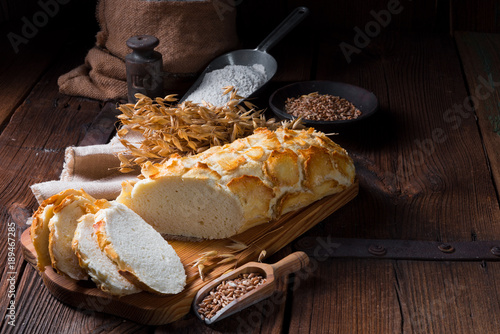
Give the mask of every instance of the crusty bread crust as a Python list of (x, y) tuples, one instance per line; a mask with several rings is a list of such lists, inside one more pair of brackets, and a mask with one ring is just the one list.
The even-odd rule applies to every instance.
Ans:
[(52, 264), (49, 252), (49, 222), (53, 215), (53, 208), (59, 205), (67, 196), (79, 194), (79, 191), (72, 189), (68, 189), (52, 196), (41, 203), (41, 204), (33, 215), (32, 224), (30, 228), (30, 236), (37, 255), (37, 266), (42, 273), (46, 266), (50, 266)]
[(80, 190), (65, 197), (53, 210), (54, 214), (49, 223), (49, 241), (48, 248), (52, 266), (58, 274), (67, 276), (76, 280), (82, 280), (89, 279), (86, 270), (79, 265), (78, 260), (72, 249), (72, 243), (73, 235), (80, 217), (87, 213), (94, 213), (98, 210), (94, 205), (95, 199), (82, 190)]
[(121, 270), (125, 270), (128, 266), (124, 263), (123, 263), (114, 249), (111, 243), (107, 238), (106, 231), (106, 222), (103, 220), (98, 220), (93, 225), (99, 246), (107, 255), (112, 261), (116, 263)]
[(131, 282), (136, 286), (142, 290), (155, 294), (160, 295), (166, 295), (161, 293), (157, 291), (152, 289), (147, 285), (142, 282), (137, 276), (134, 271), (128, 270), (119, 270), (118, 272), (124, 277)]

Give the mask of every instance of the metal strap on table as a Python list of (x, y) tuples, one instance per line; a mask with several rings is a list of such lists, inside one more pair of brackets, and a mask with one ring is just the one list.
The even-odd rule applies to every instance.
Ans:
[(446, 243), (435, 241), (405, 240), (379, 239), (368, 239), (317, 237), (302, 237), (294, 245), (297, 250), (303, 251), (311, 257), (320, 258), (330, 257), (333, 258), (359, 258), (431, 261), (500, 261), (500, 241), (472, 241), (452, 242)]

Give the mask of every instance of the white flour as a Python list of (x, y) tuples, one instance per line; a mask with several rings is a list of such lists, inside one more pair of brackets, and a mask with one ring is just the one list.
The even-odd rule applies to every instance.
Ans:
[(184, 100), (200, 104), (202, 100), (217, 106), (221, 106), (228, 102), (230, 93), (223, 96), (223, 87), (229, 86), (233, 86), (238, 90), (237, 94), (245, 98), (249, 96), (267, 81), (267, 76), (263, 65), (259, 64), (254, 64), (253, 66), (233, 65), (228, 65), (224, 68), (207, 73), (199, 87)]

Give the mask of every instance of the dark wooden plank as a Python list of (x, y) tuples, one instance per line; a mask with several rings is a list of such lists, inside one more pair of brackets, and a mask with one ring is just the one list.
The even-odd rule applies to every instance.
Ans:
[[(335, 233), (338, 237), (394, 238), (432, 240), (463, 240), (500, 238), (500, 224), (490, 224), (500, 219), (495, 189), (491, 182), (487, 159), (482, 148), (482, 140), (473, 117), (469, 117), (468, 105), (464, 105), (468, 95), (461, 73), (460, 64), (452, 39), (446, 35), (410, 35), (388, 34), (375, 38), (367, 49), (347, 63), (336, 43), (325, 43), (320, 51), (322, 58), (318, 66), (318, 78), (346, 82), (370, 89), (379, 99), (381, 111), (360, 130), (342, 134), (334, 138), (354, 156), (360, 177), (360, 194), (357, 199), (338, 213), (336, 220), (340, 224), (330, 224), (325, 233)], [(356, 213), (360, 204), (364, 207), (363, 213)], [(354, 215), (356, 224), (348, 223)]]
[(300, 287), (293, 291), (294, 305), (291, 318), (290, 333), (433, 333), (496, 333), (500, 321), (494, 314), (500, 307), (498, 299), (499, 288), (495, 281), (499, 273), (497, 262), (484, 265), (473, 263), (420, 262), (373, 260), (329, 260), (318, 265), (321, 269), (314, 271), (306, 278), (300, 281)]
[(293, 291), (293, 303), (289, 333), (401, 333), (402, 316), (398, 302), (397, 283), (391, 263), (378, 261), (336, 260), (312, 259), (309, 271), (295, 276), (295, 285)]
[[(309, 80), (311, 77), (311, 69), (314, 65), (317, 49), (316, 43), (317, 39), (315, 38), (306, 38), (306, 35), (300, 31), (294, 31), (288, 36), (273, 50), (273, 54), (278, 63), (278, 70), (273, 80), (273, 85), (284, 85), (296, 81)], [(267, 107), (268, 100), (266, 104), (261, 107)], [(296, 40), (300, 40), (301, 42), (297, 44)]]
[(470, 117), (476, 116), (486, 152), (487, 152), (490, 166), (490, 170), (496, 185), (497, 193), (500, 187), (500, 106), (498, 102), (500, 97), (500, 35), (496, 34), (475, 33), (467, 32), (457, 32), (455, 36), (458, 48), (467, 80), (469, 93), (473, 100), (475, 114), (470, 113)]
[[(53, 97), (57, 89), (55, 72), (52, 77), (45, 77), (45, 81), (38, 85), (39, 100), (33, 95), (37, 103), (32, 103), (28, 100), (24, 100), (49, 65), (64, 48), (68, 48), (66, 41), (69, 36), (80, 39), (81, 43), (78, 50), (82, 51), (85, 43), (90, 38), (82, 38), (74, 32), (90, 25), (79, 25), (85, 18), (84, 11), (80, 11), (80, 19), (73, 20), (72, 24), (66, 24), (66, 30), (58, 32), (54, 25), (65, 20), (64, 14), (76, 8), (82, 9), (82, 2), (78, 1), (60, 11), (58, 18), (54, 18), (47, 26), (41, 27), (38, 33), (28, 40), (27, 44), (20, 45), (20, 52), (16, 53), (7, 38), (2, 39), (2, 47), (0, 71), (0, 81), (2, 101), (4, 102), (0, 108), (0, 168), (1, 172), (0, 185), (2, 196), (0, 203), (0, 219), (3, 238), (2, 248), (0, 252), (0, 261), (6, 264), (9, 257), (9, 251), (7, 247), (8, 229), (11, 225), (16, 225), (16, 240), (20, 239), (19, 234), (26, 226), (26, 220), (32, 213), (35, 201), (29, 189), (31, 183), (57, 177), (62, 163), (61, 147), (45, 146), (40, 134), (60, 130), (56, 127), (51, 128), (50, 125), (58, 122), (63, 125), (58, 118), (63, 118), (67, 112), (60, 107), (57, 113)], [(17, 307), (16, 314), (19, 314), (19, 301), (22, 297), (18, 291), (25, 272), (25, 266), (19, 247), (15, 248), (15, 279), (16, 295), (14, 299)], [(5, 298), (0, 307), (3, 329), (8, 328), (7, 321), (4, 317), (9, 300), (6, 293), (11, 288), (6, 279), (11, 276), (12, 271), (7, 265), (2, 268), (2, 283), (0, 291)], [(17, 33), (21, 27), (16, 26), (15, 24), (2, 25), (4, 36), (9, 32)], [(91, 106), (98, 106), (95, 101), (84, 106), (81, 115), (90, 116), (84, 112)], [(69, 70), (78, 63), (67, 63), (66, 68), (59, 67), (59, 70)], [(10, 119), (18, 107), (18, 112)], [(47, 94), (47, 90), (54, 94)], [(34, 163), (40, 164), (34, 167)], [(93, 38), (92, 33), (88, 36)]]
[[(15, 255), (15, 270), (5, 267), (2, 273), (4, 278), (0, 291), (5, 301), (1, 303), (0, 314), (8, 314), (6, 309), (11, 298), (8, 298), (8, 293), (11, 289), (10, 284), (5, 284), (8, 278), (14, 276), (16, 281), (15, 286), (16, 318), (22, 320), (17, 322), (16, 327), (10, 327), (7, 320), (3, 322), (3, 329), (18, 333), (20, 328), (29, 332), (49, 333), (54, 332), (64, 332), (65, 329), (58, 326), (67, 326), (75, 322), (81, 322), (84, 327), (95, 327), (114, 328), (119, 324), (121, 332), (127, 332), (128, 328), (132, 328), (131, 332), (137, 332), (137, 328), (143, 328), (136, 324), (124, 322), (119, 318), (102, 315), (96, 315), (83, 309), (78, 311), (75, 315), (72, 307), (62, 306), (68, 311), (61, 314), (70, 316), (69, 321), (57, 321), (57, 326), (47, 321), (21, 322), (26, 318), (37, 314), (47, 318), (47, 309), (56, 314), (60, 314), (61, 302), (52, 297), (45, 288), (38, 288), (43, 284), (39, 276), (24, 262), (21, 253), (17, 247)], [(82, 99), (76, 99), (78, 103), (72, 113), (76, 114), (81, 110), (80, 118), (73, 115), (73, 120), (81, 120), (82, 116), (92, 117), (93, 113), (97, 115), (90, 124), (82, 126), (83, 136), (70, 139), (91, 144), (105, 143), (114, 131), (114, 122), (109, 122), (116, 112), (112, 108), (114, 104), (109, 104), (102, 111), (98, 112), (100, 104), (96, 101), (86, 101)], [(2, 203), (4, 218), (1, 219), (1, 227), (6, 236), (8, 226), (17, 226), (17, 235), (15, 239), (19, 241), (19, 234), (26, 226), (26, 219), (31, 215), (33, 198), (27, 185), (23, 183), (13, 197), (14, 203)], [(60, 171), (62, 164), (62, 150), (58, 148), (49, 148), (34, 146), (26, 152), (15, 154), (21, 156), (26, 155), (34, 161), (36, 157), (45, 156), (38, 162), (42, 174), (45, 170), (44, 178), (51, 174), (51, 170)], [(13, 191), (12, 184), (23, 181), (28, 183), (33, 172), (26, 172), (24, 178), (14, 177), (10, 186), (5, 182), (0, 183), (7, 186), (7, 190)], [(8, 247), (3, 247), (0, 252), (0, 258), (7, 259)], [(15, 127), (15, 134), (23, 134), (23, 123)], [(14, 152), (17, 148), (11, 145), (5, 147), (7, 151)], [(52, 107), (47, 110), (56, 114), (53, 109), (57, 103), (52, 103)], [(28, 113), (33, 112), (33, 108), (26, 107), (24, 111)], [(87, 317), (82, 320), (78, 319), (79, 312)], [(25, 167), (29, 169), (34, 168), (26, 162)], [(16, 165), (23, 162), (12, 162), (9, 166)], [(25, 138), (15, 138), (23, 141), (28, 142)], [(75, 327), (73, 332), (79, 332), (79, 328)], [(43, 94), (50, 100), (52, 96)], [(37, 113), (44, 109), (34, 109)], [(69, 111), (62, 108), (63, 114)], [(17, 116), (24, 110), (18, 110)], [(44, 93), (51, 90), (43, 89)], [(45, 299), (50, 295), (49, 302)], [(11, 130), (8, 126), (6, 133)], [(45, 302), (41, 303), (38, 298)], [(12, 167), (7, 167), (8, 171)]]
[[(0, 136), (0, 167), (1, 173), (0, 184), (2, 196), (0, 203), (2, 228), (15, 219), (19, 223), (33, 212), (36, 202), (28, 186), (34, 183), (57, 178), (62, 168), (64, 147), (77, 143), (83, 132), (79, 134), (74, 128), (76, 124), (80, 125), (90, 121), (99, 110), (99, 103), (95, 101), (79, 101), (73, 98), (60, 96), (55, 87), (58, 71), (54, 73), (36, 86), (34, 91), (15, 113), (5, 129)], [(16, 251), (16, 285), (18, 289), (16, 294), (17, 316), (21, 312), (23, 307), (32, 303), (41, 306), (37, 299), (42, 290), (40, 278), (34, 272), (24, 271), (23, 259), (18, 247)], [(30, 279), (30, 275), (39, 281), (30, 285), (31, 291), (27, 292), (19, 287), (23, 280)], [(6, 250), (2, 246), (1, 257), (3, 264), (7, 256)], [(40, 316), (47, 316), (47, 310), (42, 306)], [(28, 321), (22, 317), (18, 317), (18, 324)], [(4, 330), (10, 329), (4, 320), (2, 324)], [(76, 134), (73, 136), (61, 135), (67, 132)], [(66, 103), (60, 105), (56, 103), (57, 99)], [(2, 280), (2, 290), (5, 288), (6, 281)], [(7, 268), (3, 268), (2, 274), (6, 276)], [(30, 313), (26, 313), (28, 317), (37, 315)], [(29, 98), (37, 102), (30, 103)], [(3, 302), (1, 312), (5, 310)], [(35, 323), (44, 322), (38, 319)], [(57, 310), (53, 310), (54, 314), (58, 314)], [(79, 103), (81, 108), (76, 108)], [(10, 328), (16, 332), (16, 328)], [(28, 302), (23, 302), (27, 298)]]
[(500, 305), (498, 297), (500, 292), (499, 286), (495, 283), (500, 274), (500, 267), (498, 263), (480, 263), (420, 262), (412, 262), (402, 261), (394, 264), (394, 274), (397, 279), (398, 298), (404, 318), (402, 324), (405, 332), (418, 333), (496, 333), (500, 324), (500, 319), (494, 315), (499, 311)]
[[(357, 132), (342, 133), (334, 139), (345, 147), (354, 158), (360, 180), (360, 194), (355, 200), (308, 233), (327, 242), (328, 236), (363, 238), (387, 238), (433, 240), (453, 240), (500, 239), (500, 213), (480, 135), (473, 117), (464, 118), (458, 128), (450, 115), (455, 105), (464, 108), (463, 101), (468, 95), (462, 76), (459, 59), (452, 39), (446, 36), (384, 33), (371, 41), (370, 45), (348, 63), (339, 50), (340, 39), (321, 45), (317, 77), (359, 85), (375, 92), (380, 101), (380, 113)], [(395, 261), (327, 260), (320, 263), (311, 280), (305, 280), (305, 288), (294, 291), (290, 332), (300, 332), (307, 328), (335, 333), (356, 332), (392, 332), (443, 333), (493, 332), (499, 323), (494, 314), (500, 311), (498, 287), (493, 283), (500, 273), (497, 264), (459, 263)], [(444, 140), (433, 140), (433, 131), (443, 131)]]
[(86, 132), (85, 122), (91, 122), (93, 117), (100, 111), (100, 104), (96, 101), (85, 100), (62, 95), (53, 90), (57, 75), (47, 78), (36, 86), (34, 91), (13, 116), (8, 125), (0, 136), (0, 156), (2, 175), (1, 190), (4, 195), (0, 202), (7, 204), (16, 202), (12, 197), (29, 192), (29, 185), (33, 183), (57, 179), (62, 168), (64, 150), (67, 146), (76, 145)]
[(94, 119), (87, 129), (84, 137), (79, 141), (78, 146), (99, 145), (99, 144), (108, 143), (111, 138), (116, 134), (115, 127), (118, 126), (118, 121), (117, 116), (122, 113), (116, 108), (117, 102), (107, 102), (99, 113)]
[[(87, 43), (88, 47), (92, 47), (96, 27), (93, 13), (95, 6), (89, 2), (75, 1), (65, 5), (59, 5), (56, 1), (54, 6), (50, 7), (53, 12), (50, 17), (39, 5), (32, 9), (25, 12), (24, 20), (19, 17), (15, 17), (7, 24), (0, 26), (0, 32), (7, 37), (1, 40), (0, 67), (0, 89), (2, 93), (2, 103), (0, 107), (0, 128), (23, 101), (48, 67), (61, 53), (67, 41), (75, 39), (82, 43)], [(39, 15), (36, 17), (47, 17), (47, 23), (32, 27), (33, 31), (24, 27), (33, 22), (33, 15)], [(25, 30), (30, 32), (27, 38), (22, 34)], [(59, 29), (62, 25), (66, 29)]]
[[(15, 53), (9, 45), (4, 46), (5, 51), (2, 55), (1, 62), (9, 64), (3, 68), (0, 73), (0, 89), (2, 92), (2, 103), (0, 107), (0, 125), (3, 124), (24, 99), (53, 59), (58, 51), (58, 43), (55, 42), (47, 48), (41, 48), (40, 43), (33, 43), (29, 44), (31, 52), (25, 52)], [(33, 57), (34, 48), (38, 48), (37, 56)]]
[(326, 37), (332, 33), (341, 31), (346, 32), (352, 32), (355, 28), (364, 31), (369, 30), (376, 34), (378, 29), (382, 30), (403, 31), (434, 31), (440, 26), (439, 21), (443, 19), (443, 13), (440, 12), (441, 1), (437, 0), (432, 0), (420, 1), (417, 3), (410, 1), (388, 1), (384, 0), (362, 1), (322, 1), (318, 0), (305, 3), (297, 0), (288, 1), (288, 5), (292, 8), (295, 6), (304, 5), (309, 7), (313, 13), (313, 17), (310, 21), (310, 33), (320, 34)]
[(450, 27), (452, 32), (457, 31), (491, 32), (500, 32), (500, 19), (498, 13), (500, 6), (499, 2), (495, 0), (484, 0), (479, 3), (473, 0), (452, 0), (450, 3)]
[[(56, 82), (59, 75), (69, 70), (81, 62), (86, 51), (86, 45), (66, 45), (55, 66), (34, 86), (33, 90), (15, 112), (0, 136), (0, 168), (1, 172), (0, 185), (2, 196), (0, 200), (0, 211), (2, 233), (6, 231), (8, 224), (15, 220), (20, 226), (24, 219), (32, 213), (36, 206), (36, 202), (29, 188), (30, 184), (58, 178), (62, 168), (64, 147), (78, 144), (95, 125), (104, 125), (99, 120), (101, 105), (98, 101), (59, 95)], [(26, 266), (18, 247), (15, 254), (16, 262), (16, 327), (9, 326), (6, 319), (2, 316), (2, 331), (20, 332), (22, 328), (29, 332), (81, 332), (81, 328), (113, 328), (119, 326), (126, 330), (128, 325), (119, 318), (88, 315), (63, 305), (50, 296), (37, 273)], [(6, 263), (7, 255), (6, 238), (0, 253), (1, 263)], [(3, 300), (0, 310), (3, 316), (6, 312), (7, 304)], [(6, 280), (2, 280), (1, 292), (7, 291), (8, 287)], [(6, 279), (8, 272), (6, 266), (2, 270), (2, 277)], [(108, 124), (108, 136), (114, 129), (113, 124)]]
[(22, 276), (18, 285), (17, 290), (18, 295), (17, 302), (16, 326), (14, 327), (4, 325), (1, 333), (89, 333), (93, 332), (108, 333), (115, 331), (122, 333), (145, 333), (148, 331), (144, 327), (117, 317), (113, 317), (97, 312), (87, 312), (87, 310), (70, 307), (62, 303), (52, 296), (44, 287), (36, 270), (28, 264), (26, 270)]

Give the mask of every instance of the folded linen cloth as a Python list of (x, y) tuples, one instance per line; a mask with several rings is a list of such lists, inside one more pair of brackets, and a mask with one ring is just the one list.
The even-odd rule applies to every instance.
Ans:
[(120, 194), (122, 181), (136, 179), (138, 173), (122, 173), (118, 170), (120, 162), (116, 154), (125, 150), (125, 148), (119, 141), (116, 135), (108, 144), (77, 147), (67, 147), (65, 151), (65, 158), (63, 168), (59, 180), (54, 180), (31, 185), (31, 190), (39, 204), (51, 196), (67, 189), (82, 189), (97, 199), (102, 199), (113, 200)]

